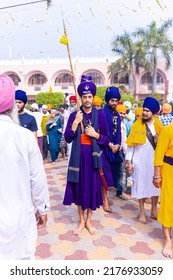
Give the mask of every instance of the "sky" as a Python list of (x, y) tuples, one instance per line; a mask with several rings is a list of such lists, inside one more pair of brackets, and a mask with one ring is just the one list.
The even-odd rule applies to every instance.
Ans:
[[(71, 57), (82, 56), (88, 57), (99, 56), (115, 56), (111, 50), (111, 43), (117, 35), (122, 35), (125, 31), (132, 32), (138, 27), (145, 27), (154, 20), (158, 23), (158, 26), (166, 20), (173, 17), (173, 0), (79, 0), (52, 0), (52, 6), (47, 9), (46, 1), (9, 8), (8, 7), (26, 3), (37, 2), (37, 0), (0, 0), (0, 59), (41, 58), (54, 58), (67, 57), (67, 49), (65, 45), (60, 44), (59, 40), (63, 34), (63, 20), (64, 20), (69, 40), (70, 52)], [(173, 38), (173, 26), (168, 34), (170, 38)]]

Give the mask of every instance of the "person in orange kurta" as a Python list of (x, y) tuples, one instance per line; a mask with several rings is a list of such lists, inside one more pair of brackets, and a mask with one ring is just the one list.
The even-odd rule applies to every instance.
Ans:
[(155, 152), (154, 165), (154, 169), (153, 184), (157, 187), (161, 189), (160, 204), (160, 208), (158, 214), (158, 221), (162, 224), (164, 237), (165, 239), (165, 243), (162, 252), (163, 255), (168, 258), (172, 258), (173, 256), (171, 236), (171, 228), (173, 225), (173, 175), (172, 177), (173, 171), (173, 124), (170, 124), (163, 129), (159, 137), (157, 145)]

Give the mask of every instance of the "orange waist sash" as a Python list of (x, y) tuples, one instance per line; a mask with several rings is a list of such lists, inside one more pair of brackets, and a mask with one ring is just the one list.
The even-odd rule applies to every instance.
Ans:
[(80, 141), (81, 144), (90, 145), (92, 145), (92, 139), (88, 136), (85, 134), (81, 134)]

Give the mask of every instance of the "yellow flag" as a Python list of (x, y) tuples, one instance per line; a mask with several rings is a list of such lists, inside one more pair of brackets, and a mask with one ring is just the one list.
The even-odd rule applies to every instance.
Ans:
[(49, 103), (48, 105), (47, 103), (48, 109), (52, 109), (52, 104)]
[(68, 36), (63, 35), (60, 39), (60, 43), (66, 45), (68, 45), (69, 41), (67, 37)]
[(49, 92), (51, 95), (52, 93), (52, 87), (50, 85)]

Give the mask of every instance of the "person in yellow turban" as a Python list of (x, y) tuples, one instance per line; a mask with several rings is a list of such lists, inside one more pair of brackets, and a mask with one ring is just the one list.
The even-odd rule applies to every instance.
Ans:
[(135, 110), (135, 121), (140, 117), (142, 116), (143, 108), (141, 107), (137, 108)]
[(127, 138), (129, 134), (132, 126), (133, 124), (132, 120), (131, 122), (126, 120), (126, 115), (127, 109), (125, 105), (123, 104), (118, 104), (116, 108), (116, 111), (120, 114), (121, 122), (122, 123), (125, 125), (126, 135)]
[(172, 110), (172, 106), (168, 103), (164, 103), (162, 107), (163, 111), (162, 110), (162, 114), (163, 115), (159, 116), (160, 121), (162, 122), (163, 126), (166, 126), (172, 123), (173, 123), (173, 116), (171, 114)]
[(101, 98), (98, 96), (94, 96), (93, 101), (93, 105), (94, 105), (96, 109), (101, 109), (101, 106), (103, 102)]
[(120, 104), (118, 104), (116, 108), (116, 111), (120, 113), (121, 112), (126, 113), (126, 107), (124, 105)]

